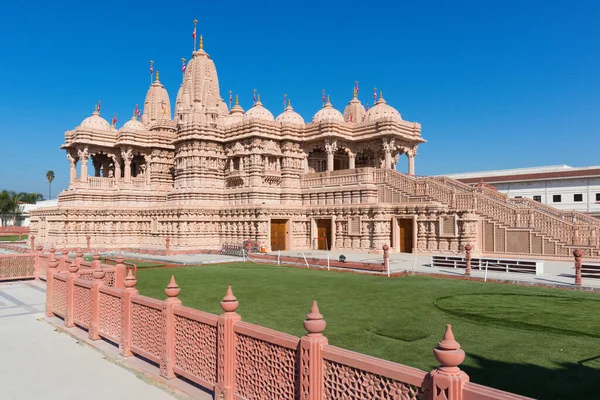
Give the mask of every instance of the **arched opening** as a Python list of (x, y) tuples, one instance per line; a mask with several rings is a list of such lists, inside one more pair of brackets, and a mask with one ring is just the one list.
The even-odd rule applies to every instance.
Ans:
[(370, 149), (364, 149), (356, 154), (356, 159), (355, 164), (356, 168), (371, 167), (377, 167), (376, 162), (375, 153)]
[(319, 148), (316, 148), (309, 153), (308, 158), (308, 172), (311, 173), (319, 172), (323, 172), (327, 171), (327, 153), (323, 150)]

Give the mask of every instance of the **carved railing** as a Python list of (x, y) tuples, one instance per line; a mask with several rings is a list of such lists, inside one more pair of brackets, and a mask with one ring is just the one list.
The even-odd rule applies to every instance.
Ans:
[(357, 169), (322, 172), (304, 175), (301, 179), (301, 188), (309, 188), (358, 184), (374, 183), (374, 177), (373, 168), (357, 168)]
[(28, 253), (30, 254), (10, 254), (0, 255), (0, 281), (14, 280), (19, 279), (30, 279), (36, 277), (36, 273), (39, 274), (39, 267), (36, 266), (36, 258), (34, 254)]
[(146, 186), (146, 178), (144, 177), (132, 177), (131, 180), (131, 186), (134, 188), (145, 188)]
[(102, 281), (104, 270), (95, 269), (93, 282), (78, 278), (77, 264), (72, 264), (68, 270), (59, 273), (52, 266), (48, 277), (46, 314), (50, 317), (56, 315), (63, 317), (65, 326), (86, 328), (91, 340), (107, 339), (118, 345), (121, 356), (138, 355), (159, 365), (159, 374), (168, 380), (180, 376), (214, 393), (215, 399), (297, 399), (314, 400), (326, 398), (362, 399), (375, 398), (384, 400), (403, 399), (420, 399), (431, 400), (441, 398), (435, 393), (445, 393), (445, 399), (454, 400), (481, 398), (524, 399), (525, 397), (469, 383), (467, 374), (458, 368), (465, 356), (448, 325), (443, 339), (433, 351), (440, 367), (428, 372), (331, 346), (323, 333), (326, 325), (315, 301), (304, 323), (307, 334), (301, 338), (241, 321), (241, 316), (237, 312), (238, 303), (229, 286), (221, 305), (224, 314), (215, 315), (183, 306), (178, 297), (180, 290), (173, 276), (165, 291), (167, 299), (163, 301), (139, 295), (134, 275), (129, 274), (122, 288), (108, 287)]
[(115, 185), (115, 180), (114, 178), (102, 177), (88, 177), (87, 179), (87, 183), (90, 188), (102, 188), (109, 189), (114, 187)]

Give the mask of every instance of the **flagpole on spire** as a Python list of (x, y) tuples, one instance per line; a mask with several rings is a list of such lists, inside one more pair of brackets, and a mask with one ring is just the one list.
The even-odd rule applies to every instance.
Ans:
[(195, 18), (193, 22), (194, 24), (194, 29), (192, 34), (193, 40), (193, 51), (196, 51), (196, 27), (198, 20), (196, 19)]
[(287, 94), (284, 94), (283, 99), (283, 108), (285, 111), (285, 109), (287, 105)]
[(355, 83), (354, 93), (354, 97), (356, 98), (358, 97), (359, 87), (359, 83), (357, 80)]
[(373, 98), (374, 100), (373, 99), (374, 105), (377, 99), (377, 89), (375, 86), (373, 89), (374, 93), (373, 94)]
[(326, 94), (325, 90), (322, 90), (322, 105), (324, 106), (326, 102), (326, 97), (325, 92)]
[(150, 74), (150, 84), (152, 85), (153, 82), (152, 81), (153, 76), (154, 68), (153, 69), (154, 61), (152, 60), (150, 60), (150, 70), (149, 68)]
[(185, 63), (186, 59), (185, 58), (181, 58), (182, 64), (182, 82), (184, 79), (186, 69), (186, 65)]
[(256, 92), (257, 92), (256, 89), (253, 89), (253, 101), (255, 105), (257, 101)]
[(231, 110), (232, 106), (232, 92), (233, 91), (229, 90), (229, 107)]

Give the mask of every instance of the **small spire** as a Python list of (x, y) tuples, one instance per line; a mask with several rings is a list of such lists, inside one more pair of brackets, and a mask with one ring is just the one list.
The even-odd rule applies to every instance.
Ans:
[(156, 73), (156, 77), (155, 82), (159, 82), (159, 72), (157, 69)]
[(235, 100), (235, 104), (236, 106), (239, 105), (239, 101), (238, 94), (236, 94)]
[(291, 101), (288, 97), (288, 107), (291, 107)]
[(236, 298), (233, 294), (231, 286), (228, 286), (228, 288), (226, 294), (223, 299), (221, 303), (221, 307), (225, 313), (234, 313), (237, 309), (239, 304)]
[(260, 94), (258, 94), (257, 97), (257, 102), (258, 102), (262, 101), (260, 99)]
[(200, 40), (199, 49), (203, 49), (203, 37), (201, 33), (200, 38)]
[(180, 294), (181, 290), (177, 284), (175, 280), (174, 275), (172, 275), (170, 281), (165, 290), (165, 294), (170, 298), (172, 298), (176, 297)]

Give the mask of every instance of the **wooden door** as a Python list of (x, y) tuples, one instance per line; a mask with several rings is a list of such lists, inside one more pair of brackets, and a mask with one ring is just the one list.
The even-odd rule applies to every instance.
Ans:
[(327, 219), (322, 220), (316, 220), (317, 226), (317, 248), (320, 250), (329, 250), (331, 247), (331, 220)]
[(273, 251), (282, 250), (286, 250), (286, 241), (287, 231), (286, 226), (287, 220), (271, 220), (271, 250)]
[(407, 253), (411, 253), (413, 246), (413, 219), (401, 219), (397, 222), (399, 222), (399, 232), (400, 248), (400, 252)]

